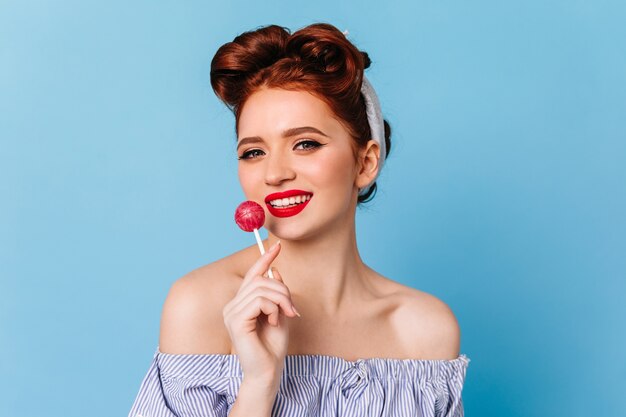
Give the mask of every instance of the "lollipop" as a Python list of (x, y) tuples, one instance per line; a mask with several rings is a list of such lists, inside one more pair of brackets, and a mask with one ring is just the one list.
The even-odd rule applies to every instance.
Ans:
[(251, 232), (262, 227), (265, 220), (265, 213), (262, 207), (257, 203), (253, 201), (245, 201), (237, 207), (235, 214), (235, 220), (238, 226), (243, 230), (247, 232)]
[[(262, 227), (265, 221), (265, 213), (263, 208), (257, 203), (253, 201), (245, 201), (237, 207), (235, 214), (235, 221), (241, 229), (247, 232), (254, 232), (256, 240), (262, 255), (266, 253), (259, 234), (258, 229)], [(270, 267), (268, 274), (270, 278), (274, 279), (272, 272)]]

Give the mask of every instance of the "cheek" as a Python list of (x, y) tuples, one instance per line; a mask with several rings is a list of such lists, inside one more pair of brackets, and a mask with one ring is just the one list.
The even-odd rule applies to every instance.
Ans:
[(255, 187), (254, 183), (255, 179), (255, 175), (250, 169), (246, 169), (238, 168), (238, 176), (241, 187), (247, 199), (248, 198), (252, 197), (251, 192)]
[(319, 185), (335, 188), (345, 188), (345, 182), (350, 181), (352, 176), (353, 165), (346, 155), (340, 154), (330, 154), (329, 154), (319, 158), (314, 164), (307, 164), (307, 175)]

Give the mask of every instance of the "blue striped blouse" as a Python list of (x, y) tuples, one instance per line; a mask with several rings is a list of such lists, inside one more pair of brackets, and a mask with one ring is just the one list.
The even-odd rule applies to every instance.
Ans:
[[(339, 357), (320, 355), (287, 355), (272, 413), (273, 417), (346, 416), (385, 416), (462, 417), (464, 413), (461, 393), (469, 360), (463, 353), (458, 358), (450, 360), (433, 360), (372, 358), (349, 361)], [(128, 417), (183, 417), (194, 416), (221, 417), (229, 414), (237, 396), (243, 375), (237, 355), (223, 354), (169, 354), (160, 352), (158, 346)]]

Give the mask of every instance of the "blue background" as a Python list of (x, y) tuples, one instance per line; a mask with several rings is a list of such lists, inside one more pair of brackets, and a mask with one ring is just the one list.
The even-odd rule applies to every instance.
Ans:
[(349, 30), (349, 38), (374, 61), (367, 75), (380, 93), (384, 114), (394, 128), (392, 153), (379, 180), (380, 191), (372, 203), (358, 211), (358, 239), (363, 260), (382, 274), (440, 297), (455, 311), (462, 329), (461, 351), (471, 358), (463, 394), (467, 416), (625, 416), (626, 368), (626, 217), (626, 7), (621, 1), (420, 1), (356, 3), (320, 0), (298, 4), (288, 1), (178, 2), (132, 1), (0, 1), (0, 390), (0, 416), (126, 416), (157, 345), (161, 307), (171, 284), (187, 272), (254, 243), (252, 236), (240, 231), (232, 220), (233, 209), (244, 198), (237, 180), (233, 117), (212, 93), (209, 81), (210, 60), (218, 47), (244, 31), (275, 22), (294, 30), (320, 20)]

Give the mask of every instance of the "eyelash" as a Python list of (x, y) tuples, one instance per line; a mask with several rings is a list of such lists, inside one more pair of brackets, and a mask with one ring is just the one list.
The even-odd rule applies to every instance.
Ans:
[[(312, 144), (313, 146), (303, 150), (308, 151), (313, 150), (320, 147), (324, 145), (314, 140), (304, 140), (297, 143), (296, 147), (303, 144)], [(255, 152), (264, 152), (259, 149), (252, 149), (242, 153), (242, 155), (238, 157), (238, 160), (256, 159), (256, 156), (250, 157), (247, 156)]]

